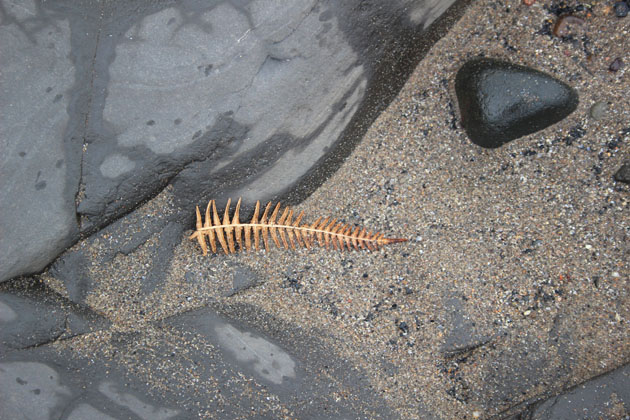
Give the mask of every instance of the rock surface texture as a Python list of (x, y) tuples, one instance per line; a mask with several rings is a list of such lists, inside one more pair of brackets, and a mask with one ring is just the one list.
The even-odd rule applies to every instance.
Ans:
[(533, 407), (527, 418), (533, 420), (544, 420), (548, 419), (569, 420), (606, 419), (626, 418), (629, 413), (627, 403), (630, 399), (630, 366), (627, 365), (618, 369), (579, 385), (565, 394), (551, 398)]
[[(455, 0), (427, 1), (395, 0), (386, 9), (356, 1), (342, 3), (306, 0), (285, 3), (260, 0), (213, 2), (190, 0), (180, 2), (74, 1), (59, 0), (40, 3), (2, 0), (1, 24), (3, 70), (0, 77), (2, 117), (0, 172), (0, 281), (42, 269), (70, 244), (126, 214), (170, 184), (180, 207), (186, 209), (211, 197), (241, 196), (247, 201), (284, 195), (299, 182), (298, 191), (312, 191), (354, 146), (371, 121), (394, 96), (421, 55), (439, 34), (425, 31)], [(320, 168), (326, 160), (329, 172)]]
[(455, 86), (461, 117), (461, 122), (472, 142), (485, 148), (496, 148), (510, 141), (543, 129), (561, 120), (574, 111), (578, 104), (578, 95), (573, 89), (564, 83), (542, 72), (500, 60), (485, 58), (478, 58), (466, 62), (457, 73)]

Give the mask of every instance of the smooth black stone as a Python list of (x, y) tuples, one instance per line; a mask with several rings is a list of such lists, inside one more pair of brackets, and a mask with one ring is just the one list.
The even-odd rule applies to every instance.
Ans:
[(469, 61), (462, 66), (456, 76), (455, 86), (463, 125), (470, 139), (477, 145), (488, 148), (496, 148), (510, 141), (543, 129), (563, 119), (576, 109), (579, 101), (577, 93), (566, 84), (542, 72), (525, 67), (494, 59), (478, 58)]

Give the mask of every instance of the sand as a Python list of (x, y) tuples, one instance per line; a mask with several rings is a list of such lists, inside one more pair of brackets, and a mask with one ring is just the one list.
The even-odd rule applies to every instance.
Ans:
[[(391, 105), (383, 112), (339, 170), (295, 210), (304, 210), (310, 223), (320, 216), (331, 216), (410, 241), (373, 252), (335, 252), (319, 248), (202, 256), (198, 245), (184, 237), (169, 268), (166, 285), (146, 300), (135, 300), (151, 240), (130, 256), (119, 255), (109, 265), (89, 268), (99, 287), (87, 298), (90, 306), (114, 321), (113, 331), (151, 330), (154, 321), (208, 304), (231, 307), (250, 305), (320, 338), (338, 358), (359, 367), (374, 389), (402, 418), (419, 418), (419, 410), (443, 418), (486, 418), (518, 411), (525, 405), (627, 363), (630, 359), (630, 246), (630, 186), (613, 181), (613, 175), (630, 156), (630, 66), (611, 73), (608, 66), (616, 56), (629, 63), (630, 18), (618, 19), (605, 1), (592, 2), (593, 8), (573, 43), (544, 33), (557, 17), (548, 11), (548, 0), (527, 7), (520, 1), (475, 0), (453, 29), (429, 51)], [(467, 59), (480, 55), (503, 59), (549, 73), (578, 90), (580, 107), (562, 122), (493, 150), (482, 149), (469, 141), (459, 122), (454, 86), (455, 73)], [(84, 336), (71, 343), (78, 351), (97, 351), (142, 372), (140, 360), (122, 360), (108, 353), (111, 332)], [(261, 283), (228, 297), (235, 268), (251, 270)], [(150, 218), (168, 214), (169, 189), (141, 209)], [(589, 118), (589, 108), (599, 100), (609, 104), (603, 120)], [(98, 240), (88, 251), (99, 253)], [(182, 372), (181, 384), (192, 379)]]

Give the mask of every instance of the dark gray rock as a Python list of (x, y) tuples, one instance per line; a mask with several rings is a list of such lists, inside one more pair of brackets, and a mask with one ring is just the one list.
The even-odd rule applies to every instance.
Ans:
[(51, 267), (49, 273), (54, 277), (62, 282), (68, 292), (68, 297), (74, 302), (83, 302), (85, 297), (92, 288), (91, 280), (87, 268), (89, 264), (89, 260), (85, 257), (81, 251), (70, 251), (56, 260)]
[[(574, 335), (574, 324), (563, 314), (559, 314), (554, 319), (553, 327), (546, 336), (542, 334), (527, 334), (518, 328), (508, 328), (500, 332), (494, 339), (499, 345), (490, 344), (472, 353), (465, 363), (484, 363), (483, 373), (474, 381), (465, 375), (463, 379), (472, 389), (471, 398), (477, 398), (476, 403), (488, 409), (507, 408), (497, 417), (504, 418), (523, 412), (530, 403), (549, 396), (548, 391), (551, 387), (562, 388), (570, 379), (576, 363), (571, 352), (577, 344)], [(523, 402), (523, 396), (532, 393), (536, 395), (532, 400)]]
[(446, 357), (451, 357), (464, 354), (482, 346), (489, 342), (493, 334), (481, 332), (477, 322), (466, 313), (465, 304), (460, 298), (452, 297), (444, 301), (444, 307), (446, 312), (450, 317), (450, 324), (446, 338), (442, 347), (442, 351)]
[(630, 162), (625, 162), (621, 167), (614, 175), (615, 180), (620, 182), (629, 183), (630, 183)]
[(455, 87), (458, 100), (462, 124), (472, 142), (485, 148), (496, 148), (510, 141), (543, 129), (563, 119), (575, 110), (578, 104), (578, 95), (571, 87), (548, 75), (539, 71), (507, 62), (486, 58), (477, 58), (467, 62), (461, 67), (456, 76)]
[[(150, 324), (139, 330), (119, 330), (107, 333), (111, 338), (98, 344), (97, 349), (82, 349), (80, 344), (53, 349), (47, 341), (51, 334), (42, 333), (42, 338), (21, 343), (17, 346), (0, 348), (0, 418), (90, 418), (173, 419), (196, 418), (208, 413), (221, 418), (280, 418), (288, 413), (297, 418), (398, 418), (378, 396), (370, 391), (370, 385), (355, 367), (349, 366), (346, 360), (337, 360), (315, 335), (279, 321), (248, 306), (236, 306), (221, 315), (212, 308), (204, 308)], [(13, 335), (12, 323), (33, 307), (21, 300), (2, 294), (0, 305), (0, 330), (3, 338)], [(55, 336), (63, 331), (63, 315), (44, 325), (57, 325)], [(34, 313), (44, 321), (56, 310), (64, 314), (60, 307), (51, 311)], [(352, 398), (337, 400), (339, 393), (351, 393)], [(33, 331), (35, 326), (23, 324), (24, 329)], [(233, 317), (246, 320), (237, 322)]]
[(553, 397), (530, 409), (527, 418), (531, 420), (557, 420), (606, 419), (617, 418), (621, 415), (628, 414), (628, 408), (630, 404), (630, 365), (625, 365), (615, 370), (581, 384), (557, 396)]
[[(265, 402), (255, 400), (246, 404), (240, 402), (246, 395), (239, 390), (243, 378), (255, 388), (262, 387), (273, 395), (273, 399), (286, 408), (297, 418), (367, 418), (376, 415), (382, 418), (399, 418), (370, 389), (370, 385), (354, 369), (350, 369), (344, 361), (336, 360), (327, 348), (313, 335), (302, 333), (300, 328), (279, 322), (249, 306), (237, 306), (229, 314), (220, 314), (208, 307), (182, 314), (161, 322), (164, 327), (171, 327), (183, 334), (182, 343), (191, 343), (190, 348), (200, 349), (209, 348), (214, 349), (211, 356), (203, 351), (191, 352), (188, 356), (196, 368), (196, 374), (202, 378), (201, 383), (212, 383), (211, 378), (220, 379), (224, 383), (235, 384), (228, 389), (221, 388), (221, 394), (230, 401), (230, 407), (265, 407)], [(355, 397), (336, 401), (333, 395), (338, 388), (347, 390)], [(244, 319), (254, 321), (256, 326), (242, 321)], [(207, 394), (212, 395), (217, 389), (209, 389)], [(234, 314), (239, 320), (233, 319)]]
[[(67, 129), (73, 124), (71, 115), (75, 101), (71, 92), (77, 82), (82, 80), (87, 83), (85, 74), (73, 63), (71, 17), (44, 18), (33, 3), (2, 1), (0, 36), (2, 40), (2, 71), (0, 75), (0, 124), (2, 128), (0, 138), (0, 281), (22, 274), (40, 270), (77, 237), (79, 229), (76, 219), (74, 201), (80, 173), (80, 154), (68, 154), (67, 146), (71, 139)], [(88, 31), (79, 36), (86, 49), (95, 47), (96, 33)]]
[(109, 322), (103, 318), (89, 310), (78, 306), (55, 294), (39, 284), (32, 281), (21, 281), (17, 284), (5, 283), (0, 291), (0, 354), (11, 350), (32, 348), (108, 327)]
[(247, 267), (242, 265), (238, 265), (233, 268), (232, 277), (232, 289), (226, 293), (226, 296), (230, 297), (240, 292), (255, 286), (255, 285), (260, 284), (262, 280), (259, 275)]
[(66, 331), (66, 314), (63, 310), (50, 304), (39, 302), (26, 298), (3, 292), (0, 295), (0, 337), (0, 352), (9, 349), (18, 349), (32, 347), (55, 341)]
[(0, 281), (40, 270), (64, 249), (78, 240), (80, 231), (87, 235), (128, 213), (170, 185), (180, 209), (215, 198), (243, 196), (245, 204), (291, 193), (290, 199), (297, 202), (316, 188), (346, 157), (372, 121), (398, 91), (419, 59), (454, 19), (448, 19), (430, 31), (425, 29), (456, 0), (427, 1), (394, 0), (385, 9), (378, 3), (303, 0), (280, 6), (257, 0), (214, 2), (190, 0), (175, 3), (167, 1), (51, 1), (34, 4), (2, 0), (3, 73), (0, 77), (2, 117), (0, 172)]
[(6, 419), (28, 418), (35, 419), (53, 419), (61, 418), (75, 420), (90, 418), (99, 420), (120, 419), (185, 419), (190, 417), (167, 396), (157, 396), (142, 382), (129, 377), (120, 369), (93, 359), (89, 363), (83, 358), (77, 358), (66, 352), (58, 352), (46, 347), (42, 347), (0, 355), (0, 405), (2, 409), (1, 418)]

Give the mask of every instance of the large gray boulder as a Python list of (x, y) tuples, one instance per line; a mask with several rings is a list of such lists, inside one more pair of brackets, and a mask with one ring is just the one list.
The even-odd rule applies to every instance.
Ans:
[(212, 197), (243, 196), (245, 203), (295, 192), (294, 201), (316, 188), (346, 156), (378, 113), (391, 101), (420, 57), (453, 19), (426, 30), (455, 0), (397, 0), (384, 2), (264, 1), (81, 1), (59, 0), (39, 3), (3, 0), (0, 8), (3, 68), (0, 78), (1, 127), (0, 192), (0, 281), (41, 270), (69, 245), (126, 214), (170, 185), (180, 208), (190, 214), (190, 207)]

